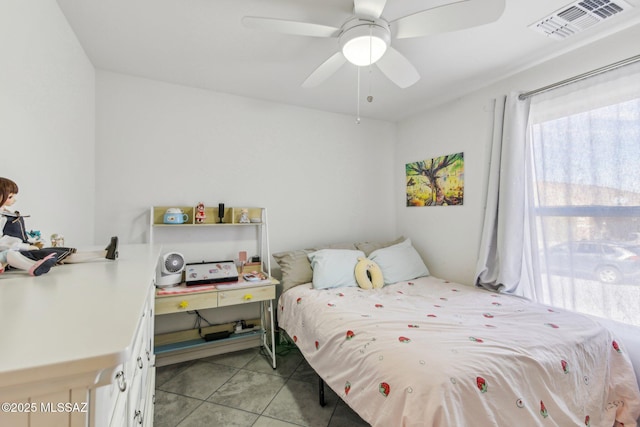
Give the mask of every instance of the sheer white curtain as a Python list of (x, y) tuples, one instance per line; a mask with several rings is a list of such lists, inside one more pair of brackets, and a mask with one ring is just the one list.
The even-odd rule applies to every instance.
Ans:
[(519, 101), (516, 93), (507, 97), (503, 115), (500, 110), (500, 102), (496, 103), (496, 124), (483, 236), (476, 273), (476, 284), (490, 289), (520, 294), (545, 303), (640, 326), (640, 63), (635, 63)]
[(636, 63), (533, 97), (530, 105), (528, 158), (529, 172), (526, 181), (531, 184), (526, 202), (531, 244), (532, 274), (520, 286), (529, 288), (537, 301), (630, 324), (640, 326), (640, 63)]
[(522, 270), (524, 243), (525, 194), (523, 190), (525, 186), (525, 178), (527, 131), (529, 108), (529, 100), (520, 101), (516, 92), (496, 101), (494, 108), (494, 127), (489, 178), (482, 239), (476, 271), (476, 285), (490, 290), (514, 293), (518, 291)]

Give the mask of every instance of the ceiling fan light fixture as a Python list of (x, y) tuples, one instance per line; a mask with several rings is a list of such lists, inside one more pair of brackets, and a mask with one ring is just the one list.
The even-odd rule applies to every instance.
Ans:
[(367, 35), (351, 39), (342, 47), (342, 51), (347, 60), (357, 66), (367, 66), (376, 62), (382, 57), (388, 47), (383, 40), (375, 36), (369, 36)]
[(378, 61), (384, 54), (390, 44), (390, 33), (388, 25), (384, 20), (371, 20), (355, 19), (343, 26), (343, 30), (339, 37), (340, 46), (343, 54), (348, 61), (357, 66), (368, 66)]

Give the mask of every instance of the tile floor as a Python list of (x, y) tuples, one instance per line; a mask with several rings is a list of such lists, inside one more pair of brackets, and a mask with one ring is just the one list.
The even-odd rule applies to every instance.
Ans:
[(326, 407), (321, 407), (318, 402), (318, 378), (296, 348), (279, 348), (277, 354), (277, 370), (273, 369), (260, 349), (256, 348), (157, 368), (154, 427), (203, 427), (212, 426), (229, 427), (233, 426), (248, 427), (289, 427), (298, 426), (321, 427), (363, 427), (368, 425), (339, 398), (329, 387), (325, 386)]

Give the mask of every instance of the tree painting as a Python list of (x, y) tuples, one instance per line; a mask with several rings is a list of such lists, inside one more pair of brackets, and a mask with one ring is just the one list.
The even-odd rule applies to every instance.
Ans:
[(464, 192), (464, 156), (462, 152), (406, 164), (406, 200), (407, 206), (433, 206), (462, 205)]

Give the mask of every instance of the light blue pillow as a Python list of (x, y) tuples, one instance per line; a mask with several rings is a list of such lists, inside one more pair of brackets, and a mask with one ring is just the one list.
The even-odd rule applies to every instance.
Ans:
[(369, 255), (369, 259), (375, 262), (381, 269), (383, 276), (385, 285), (403, 281), (411, 280), (420, 277), (427, 276), (430, 274), (422, 259), (413, 246), (410, 239), (406, 239), (401, 243), (384, 248), (376, 250)]
[(312, 283), (314, 288), (318, 289), (357, 286), (355, 275), (355, 268), (359, 257), (365, 257), (364, 252), (357, 250), (335, 249), (322, 249), (307, 255), (310, 262), (313, 273)]

